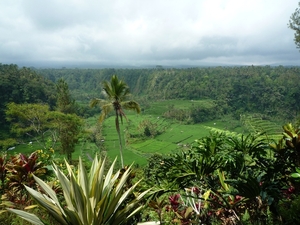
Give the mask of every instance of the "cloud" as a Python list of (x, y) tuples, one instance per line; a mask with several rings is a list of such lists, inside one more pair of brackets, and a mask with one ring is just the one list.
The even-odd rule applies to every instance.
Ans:
[(216, 61), (222, 63), (232, 62), (236, 64), (241, 63), (298, 63), (299, 53), (293, 41), (293, 31), (287, 28), (287, 24), (290, 16), (297, 6), (297, 0), (286, 1), (282, 0), (275, 1), (267, 0), (185, 0), (154, 0), (150, 1), (122, 0), (101, 1), (65, 0), (40, 1), (36, 0), (27, 1), (23, 0), (16, 0), (7, 2), (0, 2), (0, 63), (12, 63), (24, 61), (33, 63), (39, 61), (60, 62), (129, 63), (129, 64), (166, 62), (171, 63), (196, 63)]

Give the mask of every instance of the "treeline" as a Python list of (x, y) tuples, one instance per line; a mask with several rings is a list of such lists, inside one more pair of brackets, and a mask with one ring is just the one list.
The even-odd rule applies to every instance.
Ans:
[(280, 66), (276, 67), (264, 66), (226, 67), (171, 69), (160, 68), (156, 69), (40, 69), (20, 68), (16, 65), (10, 65), (0, 64), (0, 123), (2, 127), (6, 124), (4, 112), (6, 106), (9, 102), (22, 103), (47, 103), (52, 109), (55, 105), (56, 97), (55, 84), (62, 78), (66, 81), (73, 97), (77, 102), (76, 114), (83, 116), (90, 116), (94, 113), (99, 113), (98, 109), (89, 109), (89, 101), (95, 97), (102, 97), (101, 82), (109, 79), (114, 74), (125, 81), (129, 86), (133, 95), (141, 104), (142, 109), (151, 106), (151, 101), (175, 99), (202, 100), (206, 99), (214, 102), (214, 108), (198, 107), (191, 111), (200, 116), (196, 121), (202, 121), (214, 111), (219, 115), (233, 114), (236, 118), (245, 113), (259, 113), (272, 118), (279, 118), (283, 120), (295, 118), (300, 110), (300, 67), (286, 67)]
[(240, 114), (247, 112), (254, 113), (260, 113), (272, 117), (289, 118), (297, 116), (300, 109), (300, 67), (286, 67), (280, 66), (276, 67), (264, 66), (241, 66), (239, 67), (223, 67), (201, 68), (175, 69), (66, 69), (39, 69), (35, 71), (54, 82), (63, 77), (68, 84), (75, 99), (83, 101), (88, 101), (94, 97), (99, 97), (102, 91), (100, 83), (104, 80), (108, 80), (112, 74), (116, 74), (130, 86), (132, 93), (142, 101), (147, 100), (190, 99), (188, 100), (203, 99), (213, 99), (219, 108), (218, 111), (224, 114), (232, 113), (238, 118)]

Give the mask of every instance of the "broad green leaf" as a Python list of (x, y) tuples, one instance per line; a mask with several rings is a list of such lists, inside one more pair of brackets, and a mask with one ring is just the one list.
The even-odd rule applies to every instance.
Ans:
[(68, 207), (73, 210), (73, 204), (70, 197), (70, 182), (66, 176), (61, 172), (55, 164), (54, 163), (53, 169), (54, 167), (54, 171), (62, 187), (63, 192), (64, 196), (65, 199)]
[(225, 183), (225, 177), (224, 172), (221, 172), (220, 170), (216, 170), (218, 171), (219, 180), (221, 184), (221, 185), (225, 191), (229, 191), (230, 189), (228, 185), (228, 184)]
[(54, 192), (52, 188), (50, 188), (48, 184), (47, 184), (42, 180), (34, 175), (33, 176), (35, 180), (41, 187), (50, 198), (54, 201), (56, 205), (60, 206), (59, 201), (57, 197), (55, 192)]
[(87, 223), (86, 216), (86, 201), (85, 197), (81, 188), (78, 184), (73, 176), (70, 177), (71, 185), (71, 194), (72, 198), (74, 201), (74, 208), (75, 208), (82, 223), (85, 224)]
[(291, 176), (292, 178), (299, 179), (300, 178), (300, 174), (298, 173), (292, 173)]
[(35, 215), (21, 210), (13, 209), (8, 208), (7, 210), (14, 213), (18, 215), (25, 220), (35, 225), (46, 225)]
[(46, 196), (28, 187), (25, 188), (39, 205), (47, 210), (56, 220), (60, 222), (60, 224), (64, 224), (67, 225), (64, 219), (64, 215), (63, 217), (64, 211), (63, 212), (62, 209), (55, 205), (54, 201)]
[(81, 157), (79, 158), (78, 175), (78, 182), (82, 189), (85, 196), (88, 197), (89, 193), (89, 184), (86, 170), (84, 166), (83, 165)]

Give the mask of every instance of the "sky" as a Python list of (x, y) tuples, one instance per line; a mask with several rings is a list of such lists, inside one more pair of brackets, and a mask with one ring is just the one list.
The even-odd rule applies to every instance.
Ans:
[(298, 6), (298, 0), (105, 0), (15, 0), (11, 1), (0, 1), (0, 64), (17, 64), (21, 66), (38, 66), (43, 67), (91, 65), (89, 66), (114, 65), (141, 66), (148, 65), (160, 65), (173, 66), (186, 65), (190, 66), (221, 65), (300, 65), (300, 53), (294, 42), (294, 31), (288, 28), (288, 23), (291, 15)]

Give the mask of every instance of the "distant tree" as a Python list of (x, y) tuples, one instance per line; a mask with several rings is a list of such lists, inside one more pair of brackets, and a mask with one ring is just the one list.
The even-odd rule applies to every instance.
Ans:
[(289, 22), (288, 27), (295, 31), (294, 38), (295, 43), (298, 49), (299, 48), (300, 48), (300, 2), (298, 3), (299, 7), (298, 9), (297, 7), (295, 11), (291, 16)]
[(138, 126), (139, 131), (145, 136), (147, 137), (151, 137), (153, 138), (158, 135), (164, 132), (166, 128), (166, 127), (161, 124), (156, 123), (158, 122), (153, 122), (150, 120), (146, 119), (146, 120), (141, 121)]
[(100, 99), (96, 98), (91, 101), (91, 107), (95, 107), (98, 104), (101, 108), (101, 113), (99, 118), (99, 122), (102, 123), (107, 115), (112, 111), (114, 111), (116, 116), (115, 119), (115, 124), (117, 132), (119, 137), (120, 152), (121, 164), (124, 168), (123, 152), (122, 147), (122, 143), (120, 131), (120, 120), (123, 124), (123, 116), (127, 120), (126, 116), (123, 110), (124, 109), (136, 111), (137, 113), (141, 112), (139, 104), (135, 101), (131, 100), (127, 101), (126, 99), (129, 97), (130, 93), (129, 87), (123, 80), (119, 80), (117, 76), (113, 75), (110, 81), (104, 81), (102, 84), (104, 93), (107, 99)]
[(68, 162), (71, 163), (72, 159), (72, 154), (75, 150), (75, 147), (79, 140), (79, 136), (81, 132), (82, 124), (82, 119), (75, 114), (75, 101), (72, 97), (70, 93), (68, 85), (65, 80), (61, 78), (58, 81), (56, 85), (57, 95), (57, 110), (58, 112), (54, 112), (54, 120), (55, 120), (58, 133), (58, 139), (61, 145), (61, 152), (66, 155)]
[(61, 78), (58, 81), (56, 84), (57, 98), (57, 110), (63, 113), (75, 113), (75, 101), (71, 96), (68, 85), (65, 80)]
[(74, 114), (65, 114), (61, 112), (57, 111), (50, 111), (48, 105), (40, 104), (22, 104), (10, 103), (7, 107), (6, 114), (7, 120), (11, 122), (11, 132), (16, 134), (17, 138), (26, 135), (30, 137), (37, 142), (40, 143), (41, 147), (45, 149), (50, 148), (47, 144), (49, 137), (51, 137), (52, 143), (50, 147), (54, 147), (55, 144), (59, 141), (61, 148), (61, 152), (66, 155), (68, 161), (71, 162), (71, 158), (72, 154), (75, 150), (75, 145), (78, 141), (79, 135), (81, 131), (82, 123), (81, 118)]
[(55, 111), (57, 112), (53, 112), (54, 123), (58, 133), (58, 140), (61, 146), (61, 153), (66, 155), (67, 159), (69, 163), (72, 163), (72, 154), (75, 150), (75, 147), (79, 140), (81, 130), (83, 123), (81, 118), (74, 114), (66, 114), (59, 112)]
[(52, 116), (48, 105), (44, 104), (24, 104), (8, 103), (6, 111), (6, 117), (7, 121), (11, 122), (11, 132), (16, 134), (17, 138), (26, 135), (32, 138), (37, 142), (40, 143), (41, 147), (46, 148), (46, 133), (50, 133), (52, 137), (52, 141), (54, 145), (56, 139), (55, 136), (56, 136), (53, 130)]

